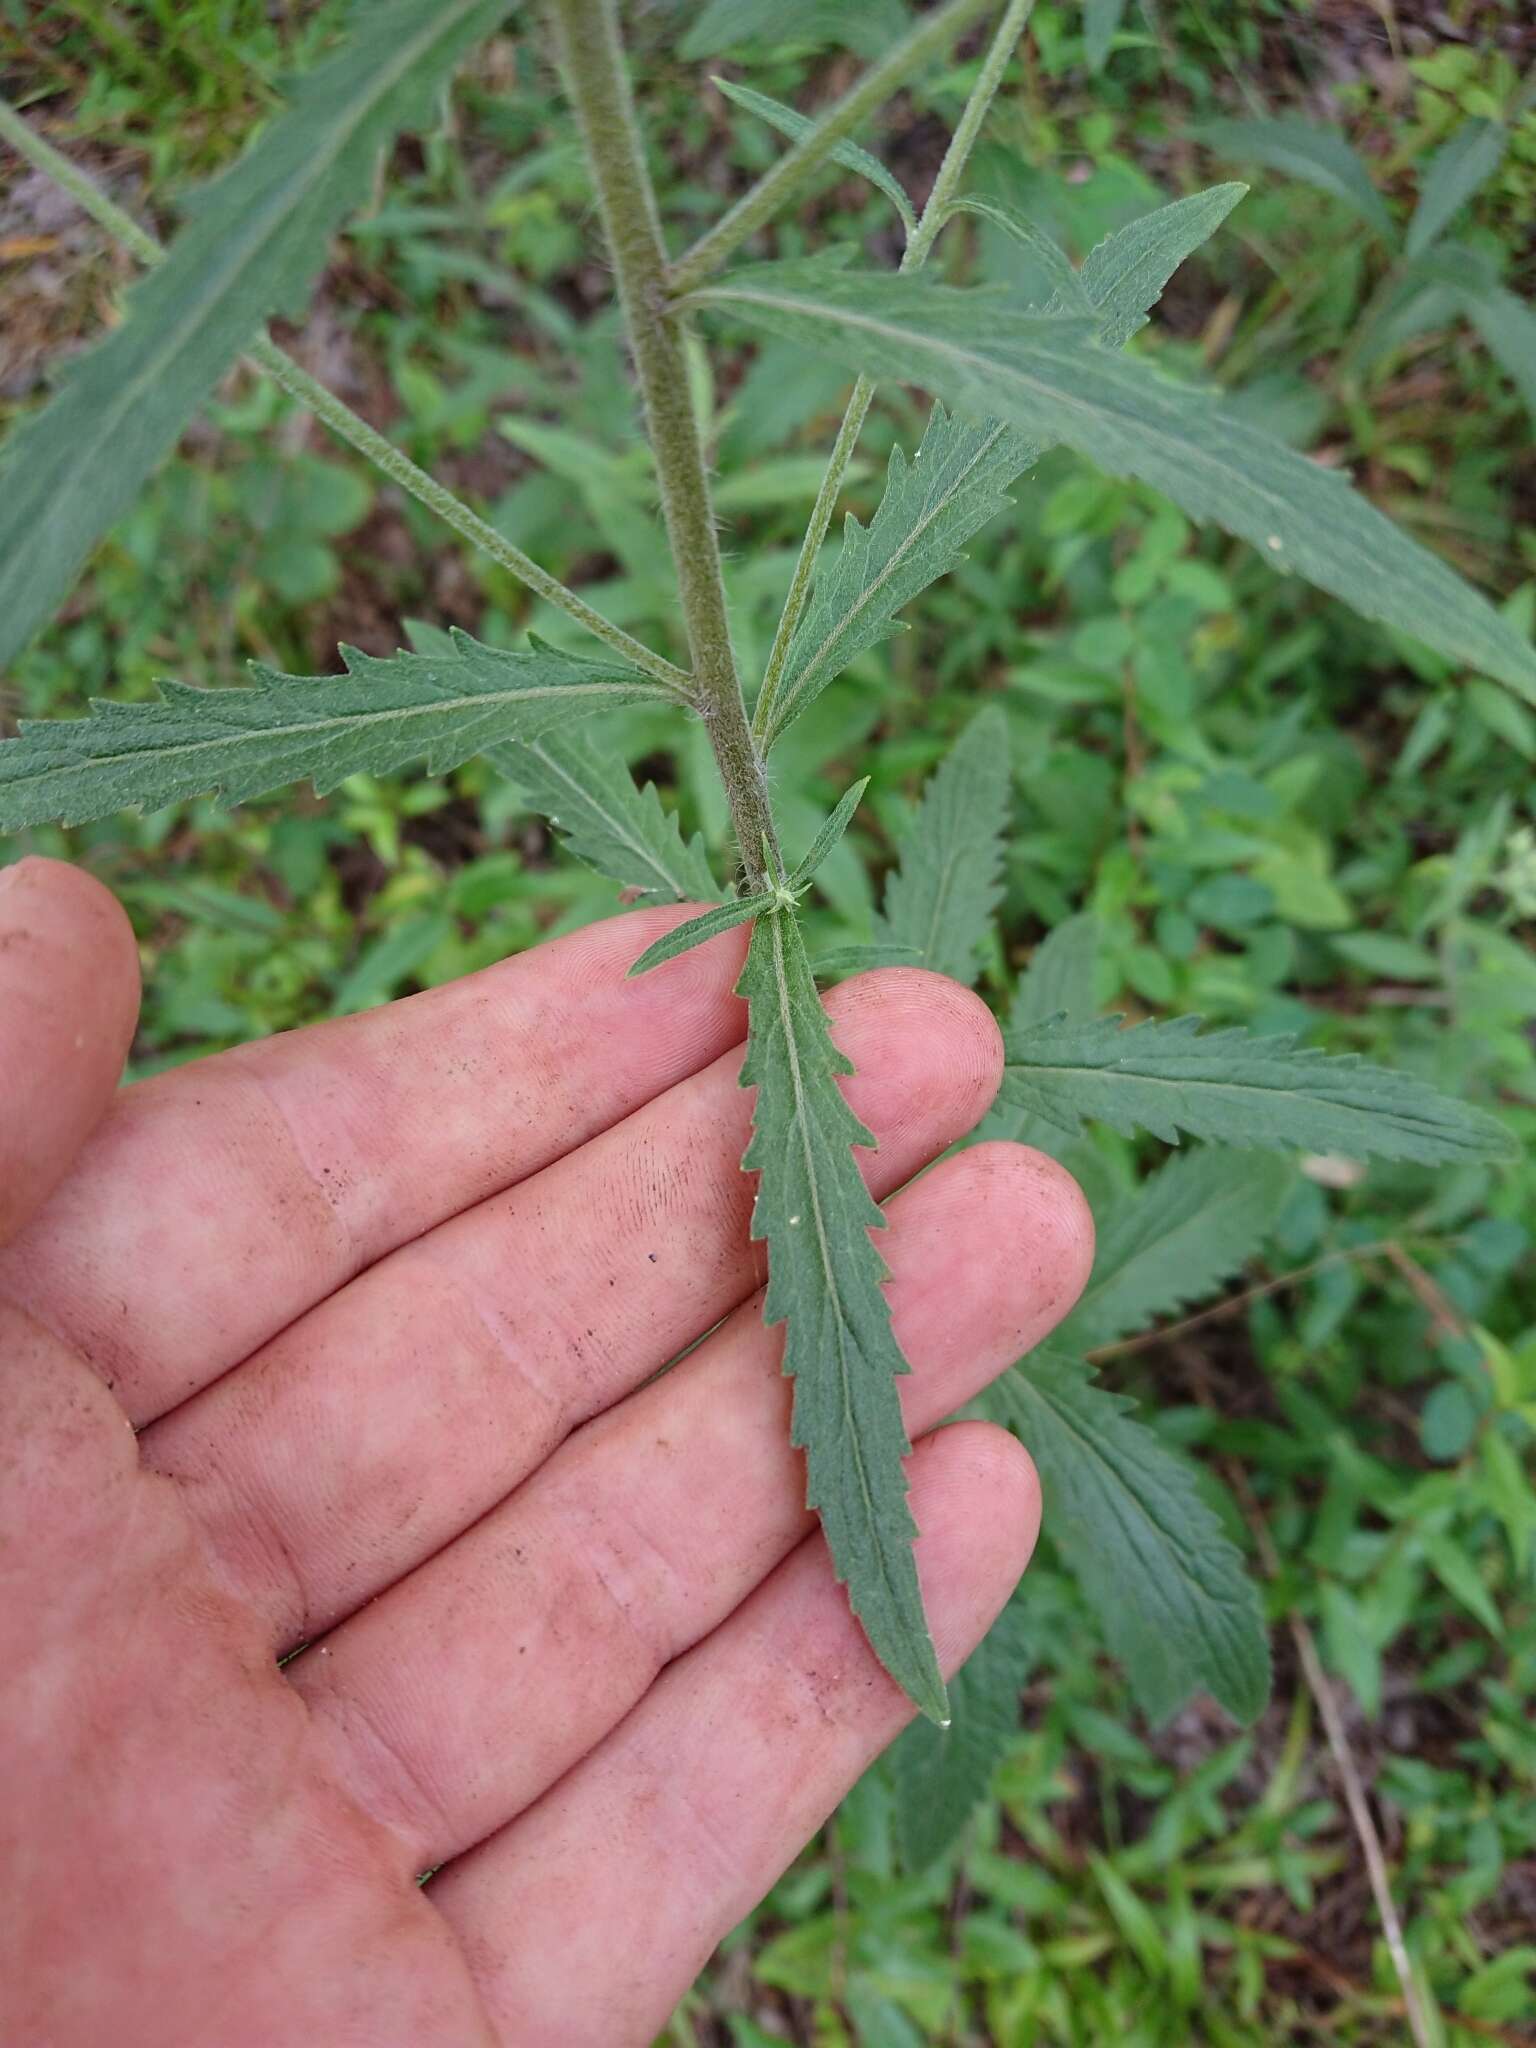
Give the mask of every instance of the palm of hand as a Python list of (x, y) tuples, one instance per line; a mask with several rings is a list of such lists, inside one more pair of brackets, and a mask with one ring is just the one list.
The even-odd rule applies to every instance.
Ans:
[[(14, 1901), (0, 1934), (0, 2038), (21, 2048), (149, 2044), (639, 2044), (649, 2040), (719, 1937), (752, 1905), (910, 1711), (867, 1649), (805, 1511), (775, 1333), (763, 1330), (740, 1159), (751, 1104), (740, 1090), (739, 934), (633, 983), (623, 969), (678, 913), (635, 913), (405, 1004), (224, 1055), (111, 1096), (138, 1004), (131, 935), (105, 891), (72, 870), (30, 861), (0, 876), (0, 1540), (0, 1853)], [(1076, 1188), (1037, 1154), (985, 1145), (949, 1160), (891, 1203), (888, 1254), (912, 1434), (931, 1428), (1059, 1319), (1085, 1278), (1092, 1232)], [(846, 985), (831, 1001), (839, 1037), (861, 1070), (849, 1093), (881, 1142), (868, 1176), (883, 1198), (976, 1121), (997, 1082), (997, 1034), (981, 1004), (937, 977), (895, 970)], [(967, 1424), (920, 1443), (912, 1468), (924, 1594), (950, 1669), (984, 1631), (1030, 1553), (1039, 1504), (1029, 1460), (1002, 1432)], [(713, 1332), (677, 1370), (652, 1377), (704, 1330)]]

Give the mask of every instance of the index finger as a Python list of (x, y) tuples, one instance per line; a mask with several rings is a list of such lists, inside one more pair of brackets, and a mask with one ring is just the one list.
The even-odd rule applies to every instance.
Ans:
[(741, 1041), (746, 1007), (733, 994), (746, 939), (734, 932), (635, 981), (625, 975), (635, 957), (697, 906), (637, 911), (597, 924), (434, 991), (216, 1056), (124, 1090), (45, 1219), (0, 1253), (0, 1289), (93, 1362), (136, 1419), (162, 1412), (212, 1381), (365, 1267), (447, 1218), (550, 1164)]

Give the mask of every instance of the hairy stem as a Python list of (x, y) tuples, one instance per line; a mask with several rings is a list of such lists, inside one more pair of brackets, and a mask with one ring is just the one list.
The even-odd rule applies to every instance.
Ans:
[(680, 318), (668, 308), (665, 248), (629, 87), (613, 0), (551, 0), (561, 62), (580, 127), (613, 263), (623, 317), (636, 368), (692, 660), (695, 705), (704, 720), (726, 791), (745, 877), (754, 889), (763, 884), (764, 845), (777, 849), (763, 763), (750, 731), (730, 637), (720, 557), (705, 463), (693, 407)]
[[(793, 637), (809, 598), (816, 562), (828, 531), (845, 475), (874, 394), (875, 381), (862, 373), (855, 383), (814, 504), (769, 655), (753, 721), (754, 737), (763, 744)], [(916, 228), (909, 239), (900, 267), (904, 273), (921, 267), (949, 213), (967, 163), (1008, 62), (1031, 13), (1035, 0), (1009, 0), (978, 78), (957, 125)]]
[[(263, 333), (249, 345), (246, 356), (323, 421), (331, 431), (542, 599), (562, 610), (631, 663), (672, 688), (684, 702), (693, 702), (688, 676), (598, 612), (505, 539), (492, 526), (407, 457)], [(92, 180), (46, 141), (5, 102), (0, 99), (0, 134), (24, 157), (66, 189), (88, 213), (147, 265), (161, 261), (166, 247), (98, 189)]]
[(965, 26), (985, 11), (991, 0), (952, 0), (924, 18), (733, 205), (721, 219), (670, 268), (667, 284), (675, 297), (688, 293), (722, 265), (729, 254), (781, 209), (788, 197), (829, 157), (833, 148), (890, 97), (907, 75), (948, 44)]

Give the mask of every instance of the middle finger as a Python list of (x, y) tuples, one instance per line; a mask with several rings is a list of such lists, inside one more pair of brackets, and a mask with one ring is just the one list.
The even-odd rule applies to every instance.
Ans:
[[(748, 1296), (761, 1279), (761, 1253), (747, 1242), (751, 1187), (738, 1168), (751, 1117), (737, 1049), (509, 1193), (490, 1199), (390, 1256), (281, 1335), (236, 1371), (143, 1433), (146, 1462), (182, 1483), (187, 1505), (238, 1593), (268, 1617), (276, 1646), (287, 1647), (331, 1625), (423, 1561), (495, 1505), (584, 1421), (621, 1398)], [(879, 1139), (879, 1151), (858, 1153), (877, 1198), (886, 1195), (976, 1122), (995, 1091), (1000, 1056), (995, 1025), (983, 1004), (952, 982), (915, 970), (890, 970), (843, 984), (827, 1001), (839, 1042), (856, 1063), (848, 1100)]]

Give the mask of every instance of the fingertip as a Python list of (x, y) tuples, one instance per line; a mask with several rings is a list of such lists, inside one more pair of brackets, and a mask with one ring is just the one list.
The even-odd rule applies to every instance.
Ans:
[(837, 1043), (857, 1047), (856, 1066), (865, 1084), (878, 1088), (881, 1104), (890, 1104), (889, 1113), (876, 1104), (860, 1105), (860, 1113), (877, 1129), (903, 1114), (924, 1117), (945, 1132), (939, 1149), (976, 1125), (994, 1099), (1003, 1074), (1003, 1045), (996, 1019), (978, 996), (948, 977), (920, 968), (892, 967), (867, 972), (838, 985), (826, 1000)]
[(916, 1552), (919, 1574), (941, 1667), (948, 1678), (991, 1626), (1030, 1563), (1038, 1538), (1042, 1511), (1041, 1488), (1034, 1462), (1023, 1445), (1005, 1429), (989, 1422), (969, 1421), (946, 1426), (921, 1441), (911, 1460), (912, 1506), (920, 1531)]

